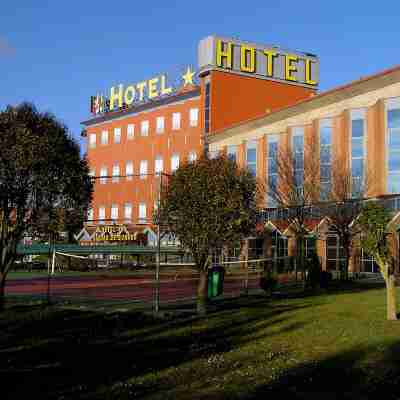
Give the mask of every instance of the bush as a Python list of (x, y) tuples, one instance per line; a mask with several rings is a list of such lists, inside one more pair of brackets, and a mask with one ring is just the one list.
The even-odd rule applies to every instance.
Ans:
[(332, 275), (332, 273), (327, 271), (321, 271), (320, 282), (320, 286), (325, 289), (328, 288), (329, 285), (333, 278)]
[(315, 289), (321, 285), (321, 275), (322, 271), (319, 259), (316, 253), (314, 253), (316, 252), (312, 253), (309, 259), (308, 266), (309, 264), (308, 269), (307, 280), (312, 289)]
[(278, 283), (278, 280), (272, 277), (261, 277), (260, 280), (260, 288), (265, 291), (268, 292), (272, 292), (276, 287)]

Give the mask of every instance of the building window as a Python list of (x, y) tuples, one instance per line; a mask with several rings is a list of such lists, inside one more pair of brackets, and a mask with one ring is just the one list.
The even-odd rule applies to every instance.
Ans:
[(141, 136), (148, 136), (149, 132), (149, 121), (147, 120), (141, 122)]
[(196, 127), (198, 124), (198, 116), (199, 112), (198, 108), (193, 108), (191, 109), (190, 110), (190, 126), (192, 127)]
[(181, 119), (181, 114), (179, 113), (173, 113), (172, 116), (172, 129), (174, 130), (178, 130), (180, 129)]
[(100, 184), (106, 184), (107, 182), (107, 167), (103, 166), (105, 167), (101, 167), (100, 172)]
[(268, 146), (267, 153), (267, 170), (268, 182), (267, 197), (268, 207), (274, 208), (278, 206), (277, 205), (274, 195), (276, 192), (278, 180), (278, 165), (277, 161), (278, 155), (278, 145), (279, 139), (278, 135), (268, 135), (267, 146)]
[(257, 175), (257, 142), (254, 140), (252, 140), (247, 142), (246, 149), (246, 159), (247, 167), (254, 177), (255, 176)]
[(172, 172), (176, 171), (179, 167), (179, 155), (177, 154), (173, 154), (171, 158), (171, 172)]
[(351, 139), (350, 143), (351, 153), (351, 165), (352, 187), (352, 191), (353, 197), (358, 197), (361, 195), (363, 187), (364, 177), (365, 149), (365, 134), (366, 130), (365, 123), (366, 122), (365, 115), (365, 110), (352, 110), (350, 114), (351, 120)]
[(87, 211), (87, 220), (88, 222), (92, 222), (94, 217), (94, 213), (92, 208), (89, 208)]
[(205, 86), (205, 133), (208, 133), (210, 130), (210, 82), (207, 82)]
[(387, 101), (386, 104), (387, 132), (386, 146), (388, 178), (388, 193), (400, 193), (400, 98), (394, 98)]
[(156, 133), (159, 134), (163, 133), (165, 128), (165, 118), (162, 116), (158, 116), (156, 120)]
[(304, 127), (295, 127), (292, 131), (292, 142), (293, 164), (293, 169), (294, 177), (293, 175), (296, 191), (301, 191), (303, 187), (304, 183)]
[(144, 203), (140, 203), (139, 206), (139, 223), (146, 223), (147, 219), (147, 217), (146, 212), (147, 214), (146, 208), (146, 204)]
[(113, 166), (112, 173), (112, 182), (115, 183), (119, 182), (120, 168), (118, 164), (114, 164)]
[(330, 196), (331, 188), (331, 163), (332, 141), (332, 119), (324, 119), (320, 121), (319, 129), (320, 143), (320, 198), (323, 200), (328, 200)]
[(146, 160), (142, 160), (140, 163), (140, 178), (142, 179), (146, 179), (147, 173), (147, 166), (148, 164)]
[(218, 157), (219, 155), (219, 151), (217, 150), (211, 150), (213, 151), (209, 151), (208, 154), (209, 159), (214, 159)]
[(227, 147), (227, 158), (236, 162), (237, 158), (237, 146), (235, 145), (230, 145), (228, 146)]
[(127, 138), (128, 140), (132, 140), (134, 137), (134, 128), (135, 128), (134, 124), (128, 124), (127, 127)]
[(118, 205), (116, 204), (112, 204), (111, 209), (111, 219), (113, 222), (117, 221), (118, 217)]
[(197, 155), (195, 151), (191, 151), (189, 154), (188, 159), (189, 163), (194, 163), (196, 161), (197, 157)]
[(133, 163), (132, 161), (128, 161), (127, 163), (126, 161), (126, 167), (125, 171), (126, 179), (128, 180), (132, 180), (133, 174)]
[(125, 203), (124, 208), (124, 217), (125, 223), (129, 223), (131, 222), (132, 214), (132, 204), (128, 202), (129, 203)]
[(161, 156), (157, 156), (155, 159), (155, 173), (157, 174), (161, 174), (159, 173), (163, 172), (163, 158)]
[(98, 210), (98, 216), (99, 222), (100, 224), (104, 224), (105, 222), (105, 208), (104, 206), (100, 206)]
[(95, 148), (96, 146), (96, 135), (97, 134), (94, 133), (90, 134), (89, 139), (89, 148)]
[(121, 128), (114, 128), (114, 142), (115, 144), (119, 144), (121, 141)]
[(109, 131), (105, 130), (101, 132), (101, 145), (107, 145), (108, 143), (108, 132)]

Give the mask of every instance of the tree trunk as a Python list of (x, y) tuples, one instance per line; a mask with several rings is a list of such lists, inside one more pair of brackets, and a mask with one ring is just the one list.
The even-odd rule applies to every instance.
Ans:
[(200, 315), (205, 315), (207, 312), (208, 289), (208, 270), (206, 269), (201, 268), (199, 274), (199, 279), (197, 291), (197, 313)]
[(0, 311), (4, 308), (5, 300), (5, 286), (6, 278), (5, 274), (0, 273)]
[(386, 287), (387, 303), (387, 319), (390, 320), (397, 320), (397, 312), (396, 291), (395, 277), (392, 273), (385, 278)]

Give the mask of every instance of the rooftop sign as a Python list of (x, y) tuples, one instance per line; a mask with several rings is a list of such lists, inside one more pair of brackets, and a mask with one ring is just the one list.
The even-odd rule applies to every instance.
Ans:
[[(109, 96), (103, 96), (101, 93), (95, 96), (91, 96), (90, 103), (90, 112), (93, 114), (100, 114), (127, 108), (137, 104), (174, 94), (178, 89), (168, 83), (166, 74), (162, 74), (147, 80), (125, 86), (121, 84), (111, 87), (109, 92)], [(181, 77), (183, 82), (182, 86), (184, 87), (193, 84), (195, 72), (189, 67), (187, 67), (186, 71)]]
[(272, 80), (309, 87), (316, 87), (318, 84), (318, 58), (311, 54), (290, 51), (286, 51), (276, 47), (253, 44), (232, 39), (227, 39), (211, 36), (200, 41), (198, 49), (198, 57), (200, 74), (210, 70), (221, 70), (227, 72), (256, 77), (258, 78)]

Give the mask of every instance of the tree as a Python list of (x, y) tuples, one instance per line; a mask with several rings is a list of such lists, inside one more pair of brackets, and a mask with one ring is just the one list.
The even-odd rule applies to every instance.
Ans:
[(292, 145), (285, 148), (281, 146), (277, 152), (275, 160), (269, 163), (269, 172), (275, 171), (278, 180), (268, 179), (267, 185), (269, 199), (273, 201), (277, 207), (286, 210), (285, 215), (296, 240), (296, 253), (297, 265), (300, 270), (304, 272), (305, 268), (305, 242), (309, 232), (308, 227), (308, 223), (312, 217), (312, 205), (319, 201), (320, 191), (319, 171), (318, 142), (314, 137), (307, 137), (306, 143), (303, 136), (294, 136)]
[(323, 214), (329, 218), (330, 225), (330, 229), (337, 234), (339, 241), (343, 248), (345, 261), (344, 268), (345, 278), (348, 279), (349, 262), (354, 244), (354, 240), (359, 232), (357, 225), (353, 223), (362, 210), (362, 206), (367, 194), (372, 190), (373, 180), (371, 171), (364, 171), (363, 177), (354, 177), (350, 168), (342, 159), (337, 158), (332, 161), (332, 178), (333, 184), (328, 194), (328, 198), (329, 202), (323, 205)]
[(17, 258), (17, 246), (25, 234), (29, 233), (35, 237), (48, 234), (55, 231), (65, 224), (70, 215), (83, 215), (90, 203), (93, 190), (86, 159), (81, 157), (79, 146), (68, 133), (67, 127), (50, 114), (38, 112), (32, 104), (24, 103), (15, 107), (9, 106), (0, 113), (0, 145), (1, 149), (0, 164), (0, 308), (4, 303), (4, 290), (7, 274)]
[(389, 229), (389, 223), (391, 219), (389, 211), (384, 207), (374, 202), (369, 202), (363, 208), (361, 213), (357, 220), (362, 232), (361, 245), (366, 252), (374, 257), (379, 267), (381, 273), (385, 281), (387, 297), (387, 320), (397, 320), (396, 288), (394, 270), (394, 262), (388, 239), (388, 235), (392, 234)]
[(198, 294), (197, 309), (200, 314), (206, 313), (207, 293), (207, 271), (211, 261), (211, 251), (233, 243), (242, 238), (250, 235), (255, 229), (257, 213), (257, 197), (259, 190), (256, 180), (248, 169), (239, 169), (234, 161), (229, 160), (224, 156), (219, 156), (213, 159), (201, 158), (196, 162), (183, 165), (170, 177), (167, 188), (161, 195), (161, 207), (160, 212), (162, 222), (168, 226), (170, 230), (176, 234), (182, 246), (191, 252), (194, 262), (199, 271), (200, 275), (197, 293)]

